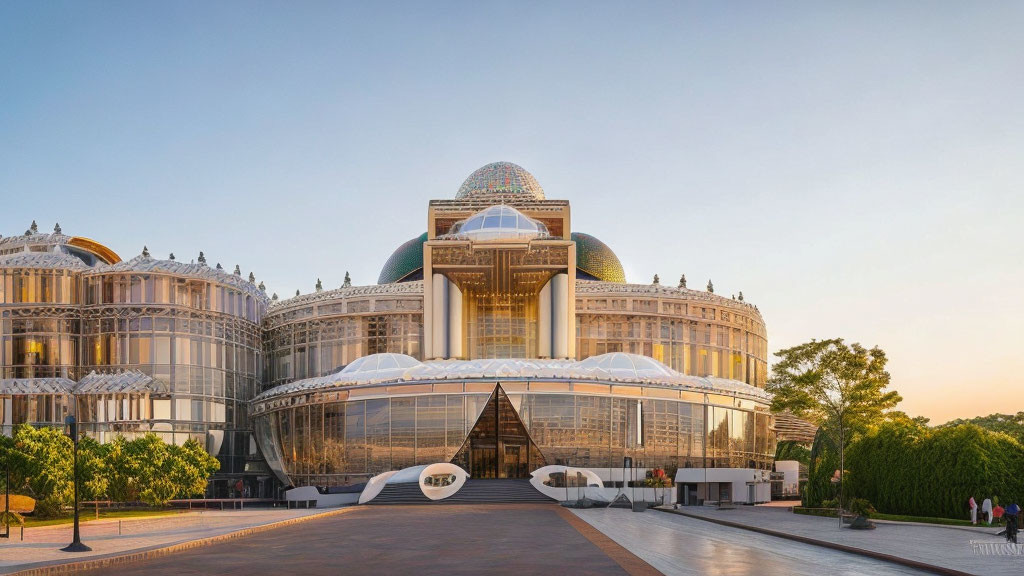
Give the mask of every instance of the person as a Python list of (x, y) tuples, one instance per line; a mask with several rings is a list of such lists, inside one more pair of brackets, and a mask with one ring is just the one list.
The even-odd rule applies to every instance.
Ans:
[(1005, 508), (1005, 515), (1007, 522), (1005, 533), (1007, 541), (1017, 544), (1018, 525), (1020, 512), (1020, 506), (1014, 502)]
[(971, 496), (968, 502), (969, 507), (970, 511), (970, 516), (972, 524), (977, 524), (977, 515), (978, 507), (976, 502), (973, 496)]
[(982, 511), (988, 524), (991, 525), (992, 521), (992, 516), (993, 506), (991, 498), (986, 498), (982, 504)]

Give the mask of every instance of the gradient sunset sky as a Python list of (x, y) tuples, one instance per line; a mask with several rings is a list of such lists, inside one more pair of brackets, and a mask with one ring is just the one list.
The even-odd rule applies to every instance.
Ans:
[(7, 1), (0, 4), (0, 234), (20, 234), (34, 218), (45, 231), (59, 221), (65, 233), (93, 237), (129, 259), (147, 245), (154, 256), (193, 259), (200, 251), (229, 270), (237, 263), (283, 297), (312, 290), (318, 277), (334, 288), (350, 270), (355, 284), (372, 284), (393, 248), (425, 230), (427, 200), (452, 197), (465, 176), (487, 162), (510, 160), (532, 171), (550, 197), (572, 202), (573, 229), (597, 235), (618, 253), (630, 281), (649, 283), (655, 273), (672, 286), (684, 272), (693, 288), (713, 280), (718, 294), (744, 293), (766, 319), (771, 352), (815, 338), (840, 337), (885, 349), (904, 411), (938, 421), (1024, 409), (1024, 297), (1024, 2), (670, 3), (520, 2), (410, 3)]

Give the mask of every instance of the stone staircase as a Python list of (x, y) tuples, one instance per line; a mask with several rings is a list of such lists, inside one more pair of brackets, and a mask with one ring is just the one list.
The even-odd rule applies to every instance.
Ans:
[(526, 479), (468, 479), (462, 488), (451, 497), (437, 501), (430, 500), (424, 495), (415, 482), (393, 484), (389, 484), (372, 500), (367, 504), (376, 505), (417, 504), (480, 504), (503, 503), (552, 503), (556, 501), (539, 492)]

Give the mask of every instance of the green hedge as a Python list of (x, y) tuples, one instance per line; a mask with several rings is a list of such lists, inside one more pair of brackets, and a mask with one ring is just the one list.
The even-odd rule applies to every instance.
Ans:
[[(988, 431), (971, 424), (935, 429), (904, 423), (886, 423), (857, 437), (846, 449), (846, 497), (866, 498), (881, 513), (930, 517), (963, 518), (967, 515), (966, 503), (972, 495), (980, 505), (982, 499), (998, 496), (1001, 503), (1024, 502), (1024, 447), (1014, 439), (1004, 434)], [(832, 486), (820, 486), (826, 474), (823, 469), (816, 479), (818, 484), (812, 493), (829, 493)]]

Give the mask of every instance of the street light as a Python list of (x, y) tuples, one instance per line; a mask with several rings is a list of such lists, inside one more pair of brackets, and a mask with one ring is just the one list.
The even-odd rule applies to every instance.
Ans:
[(74, 505), (74, 524), (73, 539), (72, 543), (60, 550), (67, 552), (87, 552), (93, 550), (81, 542), (80, 536), (79, 519), (79, 481), (77, 452), (78, 444), (78, 433), (76, 420), (73, 415), (69, 415), (64, 419), (68, 434), (71, 438), (73, 443), (73, 463)]
[(5, 530), (3, 534), (0, 534), (0, 538), (10, 538), (9, 509), (10, 487), (10, 454), (6, 453), (4, 458), (5, 462), (6, 475), (5, 484), (5, 498), (4, 521)]

